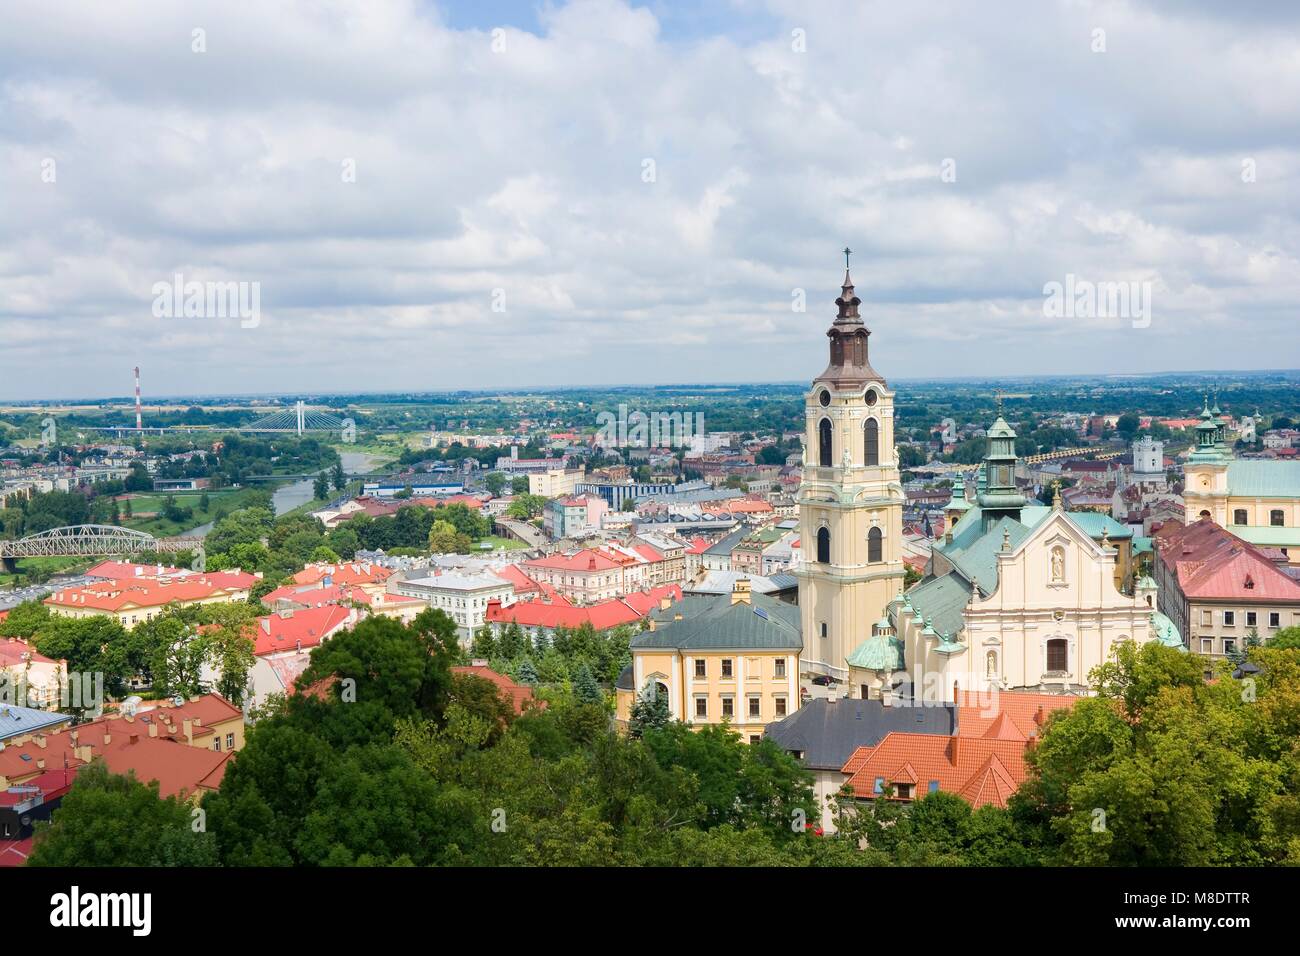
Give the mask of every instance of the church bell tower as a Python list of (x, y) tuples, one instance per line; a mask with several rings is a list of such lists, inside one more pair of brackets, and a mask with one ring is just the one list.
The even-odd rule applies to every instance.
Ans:
[(837, 315), (828, 331), (829, 363), (805, 395), (804, 470), (799, 495), (801, 565), (799, 573), (799, 598), (803, 635), (802, 671), (847, 679), (847, 655), (872, 633), (872, 626), (881, 619), (889, 602), (902, 590), (905, 571), (901, 558), (903, 494), (894, 439), (894, 393), (868, 360), (869, 331), (863, 323), (850, 274), (846, 249), (846, 271), (840, 297), (836, 299)]

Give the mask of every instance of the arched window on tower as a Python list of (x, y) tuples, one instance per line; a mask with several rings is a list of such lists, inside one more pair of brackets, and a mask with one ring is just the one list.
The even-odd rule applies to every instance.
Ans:
[(864, 463), (868, 466), (874, 466), (879, 465), (879, 425), (875, 418), (867, 418), (864, 427)]
[(832, 467), (833, 463), (832, 432), (832, 425), (829, 418), (823, 418), (819, 424), (819, 466), (824, 467)]
[(830, 562), (830, 533), (828, 529), (824, 527), (817, 532), (817, 562), (825, 564)]
[(882, 559), (882, 530), (878, 527), (872, 527), (868, 534), (868, 563), (879, 563)]

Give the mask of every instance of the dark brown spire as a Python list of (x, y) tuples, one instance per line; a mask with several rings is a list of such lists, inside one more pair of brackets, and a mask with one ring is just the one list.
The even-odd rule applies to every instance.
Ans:
[(840, 296), (835, 300), (838, 308), (837, 315), (827, 334), (830, 339), (830, 364), (817, 380), (831, 385), (837, 389), (851, 389), (864, 387), (870, 380), (884, 384), (884, 379), (871, 368), (868, 358), (868, 339), (870, 332), (865, 326), (859, 313), (860, 298), (856, 296), (847, 263), (850, 250), (845, 248), (846, 270)]

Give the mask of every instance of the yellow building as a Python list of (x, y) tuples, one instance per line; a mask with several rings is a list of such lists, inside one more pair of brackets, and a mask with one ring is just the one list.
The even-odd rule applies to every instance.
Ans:
[(1226, 422), (1211, 409), (1205, 408), (1196, 429), (1196, 445), (1185, 466), (1185, 522), (1191, 525), (1206, 516), (1240, 538), (1259, 547), (1276, 548), (1286, 554), (1290, 564), (1300, 564), (1300, 462), (1268, 459), (1235, 459), (1224, 437)]
[(175, 581), (152, 579), (104, 581), (77, 588), (64, 589), (49, 596), (43, 601), (52, 615), (79, 618), (102, 616), (114, 618), (125, 628), (129, 629), (162, 613), (169, 604), (177, 604), (183, 606), (248, 601), (250, 587), (241, 580), (225, 580), (234, 576), (217, 572), (210, 577), (202, 575)]
[(753, 593), (748, 579), (738, 579), (731, 595), (688, 597), (667, 609), (657, 610), (648, 617), (650, 628), (631, 639), (632, 664), (617, 690), (617, 717), (625, 726), (637, 696), (661, 695), (667, 699), (670, 717), (697, 725), (725, 723), (751, 743), (761, 738), (765, 725), (793, 713), (799, 707), (799, 656), (802, 645), (798, 608), (767, 596)]
[(831, 361), (806, 394), (806, 430), (803, 475), (798, 497), (802, 559), (798, 573), (804, 649), (801, 664), (802, 671), (847, 680), (849, 654), (872, 633), (872, 628), (903, 585), (902, 514), (904, 500), (894, 439), (894, 393), (868, 362), (868, 331), (858, 312), (859, 301), (846, 268), (837, 316), (829, 332)]

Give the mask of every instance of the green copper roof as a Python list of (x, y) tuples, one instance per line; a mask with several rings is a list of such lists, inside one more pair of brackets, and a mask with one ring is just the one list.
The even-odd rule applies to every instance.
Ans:
[(1135, 535), (1133, 541), (1133, 550), (1135, 554), (1149, 553), (1153, 551), (1153, 539), (1148, 536), (1141, 536)]
[(1157, 589), (1157, 582), (1149, 575), (1144, 575), (1138, 579), (1135, 586), (1137, 590), (1146, 589)]
[[(724, 649), (780, 649), (801, 650), (803, 646), (799, 607), (753, 592), (750, 603), (731, 603), (731, 595), (711, 596), (687, 596), (666, 610), (657, 610), (650, 615), (656, 621), (656, 630), (642, 632), (631, 639), (631, 648)], [(681, 621), (673, 620), (678, 612), (683, 616)]]
[(1150, 623), (1154, 637), (1162, 644), (1168, 647), (1174, 647), (1185, 651), (1186, 647), (1172, 620), (1162, 613), (1154, 610), (1150, 616)]
[(1300, 547), (1300, 527), (1246, 526), (1230, 525), (1227, 530), (1238, 537), (1258, 547), (1279, 548), (1287, 548)]
[(881, 634), (877, 634), (863, 641), (847, 658), (848, 666), (875, 671), (896, 671), (904, 669), (904, 650), (902, 641), (895, 637)]
[(1300, 498), (1300, 461), (1291, 461), (1260, 459), (1234, 460), (1227, 467), (1227, 485), (1230, 495), (1241, 497), (1286, 498)]
[(1013, 438), (1017, 437), (1015, 432), (1002, 416), (999, 416), (993, 425), (985, 435), (989, 438)]
[(1094, 540), (1100, 541), (1102, 534), (1106, 532), (1110, 540), (1125, 539), (1132, 538), (1134, 533), (1132, 528), (1118, 522), (1108, 515), (1087, 511), (1067, 512), (1070, 519)]

